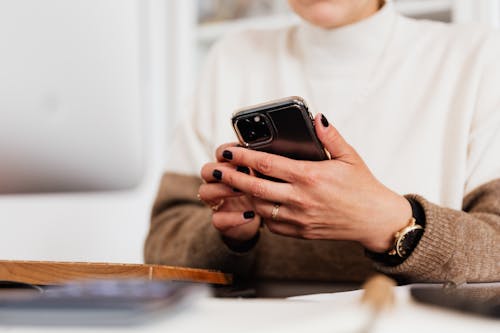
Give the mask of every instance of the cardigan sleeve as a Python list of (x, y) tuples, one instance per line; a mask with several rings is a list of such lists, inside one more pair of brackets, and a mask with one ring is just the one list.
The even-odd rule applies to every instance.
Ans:
[(375, 264), (377, 269), (385, 273), (403, 277), (412, 281), (434, 282), (449, 281), (458, 284), (466, 282), (489, 282), (500, 281), (500, 178), (478, 187), (464, 198), (462, 211), (447, 208), (436, 205), (417, 195), (408, 196), (419, 202), (423, 208), (426, 219), (425, 231), (417, 246), (410, 256), (400, 265), (393, 267), (385, 266), (379, 262)]
[(219, 270), (239, 276), (250, 276), (257, 246), (247, 252), (235, 252), (229, 249), (222, 240), (220, 235), (211, 224), (211, 210), (195, 198), (202, 180), (197, 177), (171, 173), (164, 173), (156, 200), (153, 207), (150, 228), (145, 245), (145, 262), (149, 263)]

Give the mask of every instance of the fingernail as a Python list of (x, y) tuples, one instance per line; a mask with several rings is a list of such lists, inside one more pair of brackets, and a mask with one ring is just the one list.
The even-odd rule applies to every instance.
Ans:
[(217, 180), (221, 180), (222, 178), (222, 172), (219, 170), (215, 169), (212, 174), (215, 179)]
[(321, 117), (321, 122), (324, 127), (328, 127), (329, 125), (329, 123), (326, 117), (322, 114)]
[(252, 219), (256, 216), (255, 215), (254, 211), (247, 211), (243, 213), (244, 218), (247, 219)]
[(250, 169), (248, 167), (242, 166), (237, 166), (237, 171), (240, 172), (244, 173), (248, 175), (250, 174)]
[(233, 159), (233, 155), (232, 152), (228, 150), (224, 150), (222, 154), (223, 158), (227, 160), (231, 160)]

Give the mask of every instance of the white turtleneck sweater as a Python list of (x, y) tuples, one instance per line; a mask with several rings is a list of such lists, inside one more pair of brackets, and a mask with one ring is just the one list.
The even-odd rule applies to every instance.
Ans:
[(460, 209), (464, 195), (484, 183), (500, 177), (500, 38), (498, 34), (470, 26), (461, 26), (409, 19), (397, 14), (391, 4), (387, 4), (378, 13), (363, 21), (337, 29), (325, 30), (305, 24), (278, 30), (241, 32), (225, 38), (213, 48), (202, 74), (194, 102), (172, 144), (172, 152), (167, 171), (197, 175), (203, 164), (214, 159), (215, 148), (222, 143), (237, 141), (230, 123), (231, 114), (237, 108), (291, 95), (303, 96), (313, 112), (322, 112), (360, 154), (376, 177), (388, 187), (401, 194), (416, 193), (439, 205)]
[(248, 31), (228, 36), (213, 48), (202, 74), (194, 101), (171, 145), (172, 151), (153, 210), (152, 224), (145, 249), (145, 258), (149, 262), (216, 269), (246, 275), (251, 272), (258, 278), (288, 279), (349, 280), (368, 276), (372, 268), (359, 245), (338, 241), (308, 241), (278, 236), (263, 228), (256, 246), (246, 253), (235, 253), (225, 246), (211, 224), (211, 211), (195, 198), (201, 182), (198, 174), (203, 164), (213, 160), (217, 145), (237, 140), (230, 122), (232, 112), (241, 107), (291, 95), (304, 96), (313, 112), (323, 112), (362, 157), (375, 176), (387, 186), (400, 194), (413, 193), (426, 213), (425, 233), (411, 256), (396, 267), (378, 266), (382, 271), (422, 281), (497, 281), (500, 273), (499, 259), (500, 229), (500, 35), (476, 27), (451, 25), (405, 18), (396, 13), (389, 2), (378, 13), (360, 22), (334, 30), (324, 30), (305, 24), (269, 31)]

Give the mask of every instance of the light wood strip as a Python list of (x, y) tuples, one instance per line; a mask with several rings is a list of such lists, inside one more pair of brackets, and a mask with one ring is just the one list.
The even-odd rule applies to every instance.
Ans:
[(171, 280), (200, 282), (226, 285), (232, 283), (232, 275), (214, 271), (189, 268), (158, 265), (128, 264), (102, 263), (74, 262), (18, 261), (0, 260), (0, 281), (7, 281), (18, 282), (41, 285), (54, 285), (77, 280), (100, 279), (117, 279), (128, 278), (162, 280)]

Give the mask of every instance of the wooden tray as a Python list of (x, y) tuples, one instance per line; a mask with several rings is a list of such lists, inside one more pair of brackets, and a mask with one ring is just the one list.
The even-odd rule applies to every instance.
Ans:
[(136, 264), (97, 263), (79, 262), (56, 262), (34, 261), (20, 261), (0, 260), (0, 281), (4, 281), (17, 282), (40, 285), (54, 285), (77, 280), (102, 279), (132, 279), (169, 280), (200, 282), (214, 284), (228, 285), (232, 283), (232, 276), (221, 272), (199, 269), (158, 265)]

